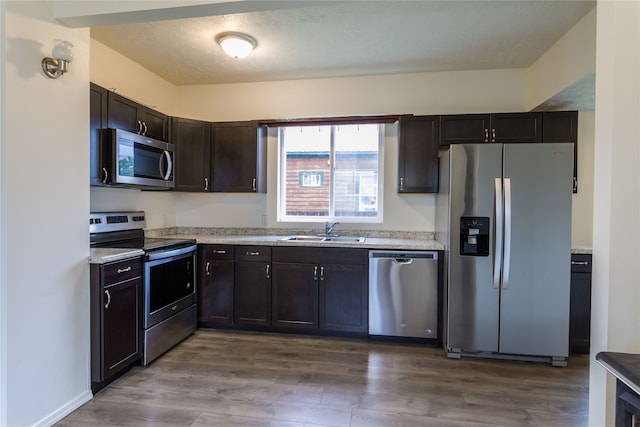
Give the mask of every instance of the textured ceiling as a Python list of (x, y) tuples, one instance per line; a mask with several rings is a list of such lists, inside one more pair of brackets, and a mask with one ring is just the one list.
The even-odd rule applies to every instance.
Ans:
[[(291, 3), (296, 7), (175, 20), (95, 27), (90, 30), (92, 38), (112, 48), (176, 85), (210, 84), (416, 72), (513, 68), (528, 67), (595, 6), (595, 1), (535, 1), (529, 0), (507, 1), (349, 1), (299, 7), (300, 2)], [(258, 40), (258, 47), (249, 57), (242, 59), (228, 58), (214, 41), (216, 34), (225, 31), (246, 32)]]

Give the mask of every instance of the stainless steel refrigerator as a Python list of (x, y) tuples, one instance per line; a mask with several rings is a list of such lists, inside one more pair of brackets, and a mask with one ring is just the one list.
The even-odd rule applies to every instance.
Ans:
[(510, 144), (490, 144), (453, 144), (448, 151), (440, 153), (440, 187), (436, 207), (436, 237), (446, 246), (445, 345), (449, 357), (474, 356), (546, 361), (559, 366), (565, 365), (568, 353), (573, 145), (568, 143)]

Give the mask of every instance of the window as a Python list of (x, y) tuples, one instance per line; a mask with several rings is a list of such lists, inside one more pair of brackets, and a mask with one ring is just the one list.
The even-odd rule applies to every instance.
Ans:
[(279, 155), (278, 220), (299, 222), (306, 221), (316, 221), (320, 222), (336, 220), (355, 222), (382, 222), (382, 183), (381, 179), (382, 147), (384, 136), (384, 124), (359, 124), (286, 126), (279, 128)]

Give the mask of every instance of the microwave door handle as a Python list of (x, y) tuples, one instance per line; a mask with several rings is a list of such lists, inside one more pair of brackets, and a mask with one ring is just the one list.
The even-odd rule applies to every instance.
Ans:
[[(160, 157), (159, 162), (159, 169), (162, 176), (165, 181), (168, 180), (171, 175), (173, 164), (170, 152), (166, 150), (163, 151), (163, 156)], [(167, 165), (166, 172), (163, 172), (163, 158), (166, 159)]]

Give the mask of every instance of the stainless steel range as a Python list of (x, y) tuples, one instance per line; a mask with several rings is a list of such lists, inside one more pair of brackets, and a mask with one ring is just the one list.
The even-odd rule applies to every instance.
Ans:
[(135, 248), (144, 250), (143, 275), (144, 284), (143, 299), (144, 306), (143, 333), (143, 355), (142, 362), (145, 366), (195, 331), (197, 325), (196, 260), (197, 244), (193, 239), (144, 238), (144, 229), (146, 225), (145, 213), (141, 211), (134, 212), (96, 212), (90, 214), (90, 244), (92, 248), (121, 248), (126, 249)]

